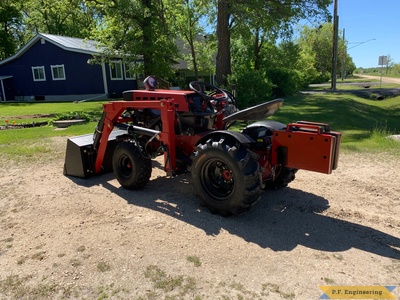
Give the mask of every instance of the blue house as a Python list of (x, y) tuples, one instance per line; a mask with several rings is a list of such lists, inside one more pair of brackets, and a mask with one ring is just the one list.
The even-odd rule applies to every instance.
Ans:
[(62, 101), (115, 98), (121, 96), (123, 91), (137, 88), (136, 76), (132, 74), (120, 58), (107, 63), (95, 64), (88, 63), (95, 56), (101, 54), (101, 48), (97, 47), (95, 41), (40, 33), (34, 37), (14, 55), (0, 62), (0, 101), (7, 101), (13, 100), (20, 101)]

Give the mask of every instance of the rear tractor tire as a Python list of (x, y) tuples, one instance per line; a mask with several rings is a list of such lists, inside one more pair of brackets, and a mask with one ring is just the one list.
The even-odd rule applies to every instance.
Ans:
[(192, 158), (191, 175), (191, 180), (195, 193), (201, 198), (203, 203), (209, 208), (212, 213), (218, 213), (224, 216), (243, 212), (247, 210), (260, 199), (260, 189), (259, 174), (260, 170), (256, 154), (252, 153), (235, 139), (224, 137), (212, 137), (206, 143), (197, 145), (197, 150)]
[(144, 188), (148, 182), (151, 176), (152, 168), (151, 159), (144, 157), (140, 152), (136, 145), (130, 142), (123, 141), (117, 146), (114, 151), (112, 162), (114, 173), (119, 183), (125, 188), (134, 190)]

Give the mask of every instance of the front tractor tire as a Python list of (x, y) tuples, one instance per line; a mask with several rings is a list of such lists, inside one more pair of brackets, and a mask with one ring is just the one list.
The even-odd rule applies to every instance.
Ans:
[(142, 189), (148, 182), (151, 176), (152, 168), (151, 159), (144, 157), (140, 152), (136, 145), (130, 142), (123, 141), (117, 146), (114, 151), (112, 162), (114, 173), (119, 183), (125, 188), (134, 190), (138, 189)]
[(194, 154), (191, 170), (191, 180), (195, 192), (201, 199), (204, 204), (214, 213), (218, 213), (224, 216), (243, 212), (247, 210), (260, 199), (259, 165), (256, 156), (236, 140), (228, 137), (212, 137), (206, 143), (197, 145), (197, 150)]

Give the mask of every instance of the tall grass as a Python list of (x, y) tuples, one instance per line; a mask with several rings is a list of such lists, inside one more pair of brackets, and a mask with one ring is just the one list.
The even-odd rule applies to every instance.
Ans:
[(374, 148), (383, 151), (388, 151), (392, 150), (397, 151), (400, 153), (400, 141), (395, 139), (391, 137), (392, 135), (396, 134), (400, 135), (399, 131), (397, 133), (390, 131), (385, 127), (377, 127), (373, 129), (373, 130), (370, 137), (367, 142), (371, 145), (367, 147), (370, 148)]

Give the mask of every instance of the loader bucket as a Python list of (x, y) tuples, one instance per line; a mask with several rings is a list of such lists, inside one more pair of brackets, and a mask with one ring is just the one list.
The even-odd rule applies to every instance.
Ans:
[[(87, 178), (95, 174), (95, 164), (97, 153), (93, 146), (93, 134), (83, 135), (69, 138), (67, 141), (66, 153), (64, 167), (64, 175), (65, 175), (83, 178)], [(112, 158), (114, 150), (118, 143), (116, 137), (127, 132), (123, 130), (113, 130), (108, 139), (107, 147), (102, 166), (101, 173), (112, 172)]]

